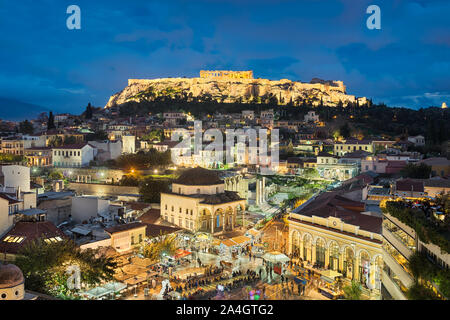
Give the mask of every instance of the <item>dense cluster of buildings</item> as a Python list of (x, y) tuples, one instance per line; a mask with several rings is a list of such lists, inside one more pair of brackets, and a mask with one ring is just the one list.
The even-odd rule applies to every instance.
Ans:
[[(19, 156), (0, 165), (0, 261), (13, 262), (24, 246), (39, 238), (49, 243), (72, 239), (82, 248), (112, 247), (118, 253), (128, 252), (141, 245), (147, 239), (181, 230), (219, 235), (244, 227), (249, 206), (259, 206), (268, 210), (267, 200), (276, 190), (265, 185), (266, 180), (260, 176), (260, 168), (271, 165), (270, 152), (254, 161), (252, 155), (259, 152), (247, 142), (235, 144), (236, 157), (230, 162), (226, 161), (226, 148), (211, 150), (203, 148), (200, 154), (195, 154), (193, 144), (183, 145), (171, 139), (173, 133), (181, 129), (190, 136), (194, 135), (193, 117), (190, 113), (168, 111), (159, 116), (120, 118), (113, 108), (94, 112), (91, 119), (83, 119), (69, 114), (55, 115), (56, 129), (47, 130), (44, 121), (32, 121), (35, 134), (2, 133), (0, 154)], [(426, 158), (417, 151), (408, 150), (408, 146), (422, 147), (426, 140), (420, 135), (403, 139), (387, 140), (376, 137), (363, 139), (347, 138), (332, 139), (327, 132), (326, 125), (313, 110), (299, 120), (280, 120), (276, 110), (263, 110), (258, 114), (252, 110), (245, 110), (240, 113), (207, 115), (202, 121), (205, 142), (212, 142), (206, 131), (212, 128), (218, 129), (226, 136), (227, 129), (278, 129), (289, 133), (278, 141), (281, 156), (274, 173), (283, 176), (313, 176), (316, 181), (328, 181), (333, 187), (316, 193), (308, 200), (290, 211), (286, 220), (289, 240), (286, 253), (318, 267), (333, 270), (349, 280), (357, 280), (377, 296), (406, 299), (406, 292), (414, 281), (407, 259), (417, 250), (426, 252), (440, 268), (450, 268), (450, 255), (442, 252), (436, 244), (423, 242), (417, 235), (414, 229), (387, 212), (382, 212), (379, 206), (388, 201), (431, 201), (450, 192), (450, 161), (445, 157)], [(161, 192), (159, 203), (143, 203), (137, 187), (113, 184), (129, 173), (122, 169), (108, 169), (104, 164), (123, 155), (152, 150), (186, 155), (174, 158), (172, 165), (182, 173), (170, 184), (170, 191)], [(432, 168), (428, 179), (402, 179), (399, 174), (407, 165), (424, 163)], [(9, 267), (1, 272), (10, 272), (16, 279), (9, 284), (0, 283), (0, 295), (4, 290), (8, 296), (17, 289), (16, 297), (23, 298), (23, 276)], [(68, 182), (32, 173), (44, 169), (61, 171)], [(221, 161), (213, 161), (219, 152)], [(101, 139), (94, 135), (103, 132)], [(148, 137), (152, 132), (160, 135)]]

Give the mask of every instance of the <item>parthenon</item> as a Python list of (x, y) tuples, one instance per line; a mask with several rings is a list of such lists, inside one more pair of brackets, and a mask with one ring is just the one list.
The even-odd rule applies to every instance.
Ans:
[(217, 70), (201, 70), (200, 73), (200, 78), (207, 78), (226, 79), (253, 79), (253, 71), (237, 71)]

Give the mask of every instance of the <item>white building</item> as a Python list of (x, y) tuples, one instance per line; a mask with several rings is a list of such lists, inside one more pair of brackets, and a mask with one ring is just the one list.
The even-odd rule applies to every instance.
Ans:
[(415, 146), (421, 146), (425, 145), (425, 140), (424, 136), (420, 135), (416, 135), (418, 136), (412, 136), (408, 137), (408, 141), (412, 142), (414, 145)]
[(97, 149), (97, 159), (101, 161), (104, 161), (118, 158), (122, 153), (123, 144), (122, 141), (112, 141), (106, 140), (104, 141), (90, 141), (88, 142), (89, 144)]
[(233, 230), (236, 225), (236, 219), (238, 214), (244, 212), (245, 208), (246, 200), (240, 197), (237, 192), (230, 191), (226, 191), (224, 181), (220, 179), (215, 171), (204, 169), (199, 167), (187, 170), (172, 184), (172, 193), (161, 193), (161, 217), (165, 220), (182, 228), (188, 229), (192, 231), (200, 231), (213, 233)]
[(242, 118), (245, 120), (254, 120), (254, 111), (252, 110), (243, 110), (242, 113)]
[(80, 196), (72, 198), (72, 205), (71, 212), (72, 220), (77, 223), (81, 223), (84, 221), (89, 221), (89, 219), (98, 217), (98, 215), (109, 215), (109, 210), (110, 204), (109, 200), (104, 200), (97, 197), (89, 196)]
[(136, 137), (133, 135), (122, 135), (122, 154), (134, 154), (136, 150), (135, 146), (136, 142)]
[(315, 111), (309, 111), (304, 117), (304, 121), (307, 122), (318, 122), (319, 120), (319, 115), (317, 115), (316, 116)]
[(53, 155), (52, 158), (52, 163), (54, 167), (79, 167), (88, 166), (91, 160), (93, 160), (97, 153), (97, 149), (91, 145), (87, 143), (80, 143), (78, 144), (69, 145), (58, 147), (54, 147), (52, 150)]
[(7, 187), (19, 189), (22, 191), (26, 192), (30, 191), (30, 168), (28, 167), (17, 165), (4, 165), (0, 167), (0, 183), (2, 187)]

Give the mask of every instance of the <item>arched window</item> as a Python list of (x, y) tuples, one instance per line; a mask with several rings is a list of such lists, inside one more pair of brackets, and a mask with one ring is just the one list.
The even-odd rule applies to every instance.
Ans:
[(320, 267), (324, 267), (325, 265), (325, 250), (326, 252), (325, 246), (325, 242), (323, 239), (319, 238), (316, 241), (316, 264)]
[(309, 234), (305, 234), (303, 240), (303, 248), (304, 246), (303, 254), (303, 258), (305, 261), (309, 261), (311, 260), (312, 248), (312, 240), (310, 235)]
[(370, 272), (370, 257), (367, 252), (363, 251), (360, 252), (359, 261), (359, 270), (360, 282), (366, 286), (367, 286), (369, 282)]
[(353, 271), (354, 263), (354, 253), (352, 249), (353, 248), (348, 247), (345, 249), (344, 256), (344, 261), (343, 272), (344, 276), (345, 276), (350, 279), (353, 279), (354, 269)]
[(334, 242), (331, 242), (329, 249), (329, 269), (336, 271), (338, 271), (339, 267), (339, 247), (337, 243), (333, 241)]

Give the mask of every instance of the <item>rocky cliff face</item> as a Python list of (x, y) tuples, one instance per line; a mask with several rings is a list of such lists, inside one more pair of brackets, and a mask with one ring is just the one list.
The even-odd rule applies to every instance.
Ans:
[(357, 98), (353, 95), (346, 94), (346, 89), (342, 81), (326, 81), (315, 79), (309, 83), (296, 82), (285, 79), (274, 81), (266, 79), (241, 79), (237, 80), (225, 79), (191, 78), (163, 78), (161, 79), (128, 79), (128, 86), (121, 91), (111, 96), (105, 108), (116, 106), (131, 101), (140, 102), (144, 100), (150, 101), (162, 96), (175, 99), (183, 99), (187, 102), (192, 101), (209, 101), (213, 100), (225, 103), (240, 102), (244, 103), (253, 102), (266, 103), (275, 101), (279, 104), (290, 104), (299, 105), (303, 102), (314, 105), (318, 105), (322, 102), (325, 106), (336, 106), (340, 101), (344, 104), (357, 102), (361, 105), (368, 101), (365, 97)]

